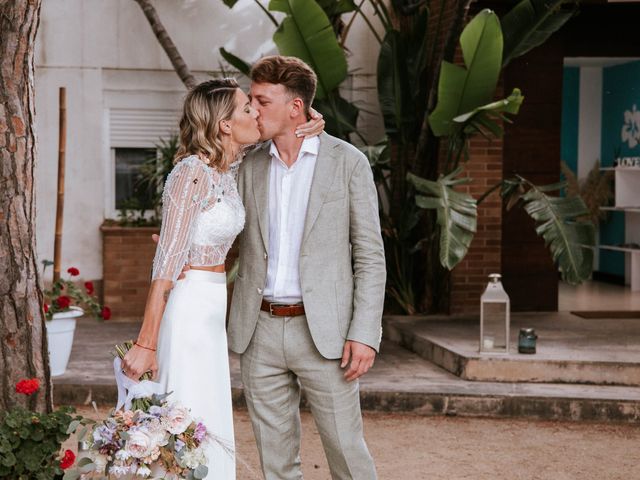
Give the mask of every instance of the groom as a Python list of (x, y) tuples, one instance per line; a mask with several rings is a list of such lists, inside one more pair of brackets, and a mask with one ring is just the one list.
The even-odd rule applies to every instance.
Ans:
[(251, 103), (258, 112), (262, 139), (271, 139), (246, 156), (239, 173), (239, 188), (246, 210), (246, 226), (240, 237), (240, 265), (234, 288), (229, 325), (229, 343), (232, 350), (241, 354), (242, 381), (266, 480), (301, 479), (299, 400), (302, 385), (319, 431), (333, 479), (376, 479), (375, 467), (364, 440), (357, 379), (372, 367), (381, 340), (381, 323), (386, 273), (378, 213), (377, 195), (370, 167), (365, 156), (350, 144), (325, 134), (308, 139), (298, 138), (295, 133), (297, 127), (306, 122), (316, 88), (316, 74), (303, 62), (293, 57), (271, 56), (259, 60), (252, 68)]

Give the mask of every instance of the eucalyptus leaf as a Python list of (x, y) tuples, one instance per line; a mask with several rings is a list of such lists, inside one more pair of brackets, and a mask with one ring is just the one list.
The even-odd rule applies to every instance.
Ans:
[(203, 479), (207, 476), (208, 472), (208, 467), (205, 465), (200, 465), (194, 470), (193, 474), (196, 479)]

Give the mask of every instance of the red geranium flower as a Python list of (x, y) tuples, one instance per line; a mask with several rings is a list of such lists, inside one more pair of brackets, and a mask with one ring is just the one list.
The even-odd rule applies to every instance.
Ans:
[(75, 454), (70, 450), (66, 450), (63, 457), (60, 461), (60, 466), (63, 470), (67, 469), (73, 465), (75, 461)]
[(70, 306), (71, 300), (68, 296), (60, 296), (56, 299), (56, 303), (58, 307), (58, 308), (63, 309), (67, 308)]
[(44, 313), (48, 313), (49, 309), (49, 305), (45, 303), (44, 306)]
[(17, 393), (20, 393), (26, 395), (31, 395), (36, 392), (39, 388), (39, 382), (37, 378), (33, 378), (31, 379), (24, 379), (20, 381), (15, 385), (15, 389)]
[(109, 307), (105, 306), (104, 306), (102, 310), (102, 318), (105, 320), (109, 320), (111, 317), (111, 311)]
[(75, 267), (71, 267), (66, 271), (72, 276), (77, 276), (80, 274), (79, 270)]
[(92, 295), (94, 292), (94, 287), (93, 282), (89, 281), (88, 281), (84, 283), (85, 288), (87, 292), (87, 294)]

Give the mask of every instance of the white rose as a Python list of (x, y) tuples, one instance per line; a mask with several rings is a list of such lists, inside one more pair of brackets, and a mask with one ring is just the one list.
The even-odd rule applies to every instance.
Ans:
[(156, 437), (149, 432), (144, 430), (129, 430), (129, 437), (125, 445), (125, 449), (132, 457), (139, 458), (143, 458), (148, 456), (157, 448)]
[(151, 475), (151, 471), (146, 465), (142, 465), (137, 469), (136, 474), (138, 476), (144, 477), (148, 477)]
[(95, 466), (95, 472), (103, 474), (105, 473), (105, 469), (107, 464), (107, 459), (106, 455), (96, 453), (92, 455), (92, 459)]
[(176, 405), (168, 411), (164, 421), (166, 429), (172, 434), (179, 434), (184, 432), (188, 428), (192, 421), (189, 409), (186, 408), (179, 405)]

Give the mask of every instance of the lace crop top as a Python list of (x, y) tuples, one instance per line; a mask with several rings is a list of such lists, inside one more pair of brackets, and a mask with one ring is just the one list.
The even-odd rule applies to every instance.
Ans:
[(165, 279), (175, 282), (185, 264), (196, 266), (210, 266), (223, 264), (227, 254), (235, 238), (244, 227), (245, 213), (236, 185), (236, 179), (239, 162), (234, 163), (227, 172), (223, 173), (216, 169), (207, 165), (196, 156), (191, 156), (181, 160), (172, 170), (167, 179), (163, 193), (163, 210), (160, 236), (153, 264), (152, 280)]

